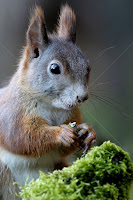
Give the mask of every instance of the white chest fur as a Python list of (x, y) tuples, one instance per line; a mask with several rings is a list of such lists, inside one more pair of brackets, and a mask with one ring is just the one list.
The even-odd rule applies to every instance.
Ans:
[(54, 126), (59, 126), (65, 123), (65, 120), (66, 122), (71, 114), (71, 111), (60, 109), (47, 108), (46, 105), (40, 104), (38, 104), (38, 111), (42, 118), (43, 118), (47, 121), (49, 125)]
[(21, 183), (23, 186), (28, 177), (28, 181), (32, 180), (33, 179), (37, 179), (39, 176), (39, 171), (42, 171), (46, 173), (51, 172), (54, 170), (54, 165), (60, 161), (57, 151), (54, 151), (40, 157), (35, 158), (31, 158), (22, 156), (15, 155), (0, 148), (0, 160), (1, 160), (3, 164), (7, 165), (10, 169), (15, 179), (15, 181)]

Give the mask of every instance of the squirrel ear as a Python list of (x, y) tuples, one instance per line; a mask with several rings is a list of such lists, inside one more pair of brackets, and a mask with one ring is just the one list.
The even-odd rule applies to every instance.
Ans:
[(35, 58), (39, 56), (39, 50), (40, 50), (45, 46), (43, 45), (48, 44), (48, 37), (46, 29), (45, 21), (43, 12), (41, 8), (37, 7), (36, 7), (31, 17), (29, 27), (27, 33), (27, 44), (28, 44), (30, 49), (31, 57), (33, 57)]
[(76, 18), (74, 13), (71, 8), (67, 5), (66, 5), (62, 7), (60, 14), (58, 23), (57, 32), (58, 37), (66, 39), (72, 41), (74, 44), (76, 40)]

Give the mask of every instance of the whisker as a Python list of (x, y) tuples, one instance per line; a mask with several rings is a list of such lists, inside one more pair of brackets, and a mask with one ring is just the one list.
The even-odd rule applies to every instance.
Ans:
[(111, 46), (105, 49), (98, 54), (99, 55), (96, 59), (100, 56), (104, 54), (105, 52), (109, 50), (117, 47), (116, 44), (115, 46)]
[[(99, 62), (100, 61), (99, 58), (101, 58), (108, 50), (116, 48), (118, 46), (113, 46), (109, 47), (100, 52), (96, 58), (94, 60), (92, 64), (93, 65)], [(93, 71), (95, 68), (92, 68)]]
[[(133, 119), (133, 117), (129, 115), (122, 111), (121, 110), (118, 106), (114, 104), (115, 103), (120, 104), (118, 105), (121, 106), (123, 109), (123, 106), (117, 101), (109, 97), (105, 97), (109, 99), (105, 99), (105, 98), (92, 93), (89, 94), (93, 97), (93, 100), (97, 100), (100, 101), (105, 104), (111, 107), (117, 111), (124, 116), (128, 117), (129, 118)], [(115, 102), (113, 104), (111, 101)]]
[[(104, 94), (103, 92), (101, 97), (101, 95), (99, 97), (100, 97), (107, 100), (107, 99), (117, 104), (119, 104), (119, 107), (120, 105), (123, 109), (125, 107), (118, 101), (110, 97), (110, 93), (106, 91), (105, 93), (103, 89)], [(93, 96), (93, 94), (98, 96), (98, 95), (92, 92), (89, 93), (92, 94)], [(101, 94), (101, 90), (100, 92), (99, 90), (100, 94)], [(97, 93), (98, 93), (98, 92), (97, 91)]]
[(92, 64), (96, 64), (98, 59), (102, 57), (108, 50), (116, 48), (118, 46), (114, 45), (116, 46), (112, 46), (105, 49), (101, 51), (98, 55), (94, 60)]
[(94, 102), (89, 99), (89, 101), (93, 106), (95, 109), (96, 111), (96, 107), (94, 103)]
[(121, 112), (120, 109), (109, 101), (101, 97), (96, 95), (92, 95), (93, 99), (95, 100), (99, 100), (109, 106), (113, 108), (114, 108), (120, 112)]
[(99, 83), (94, 86), (95, 87), (100, 85), (111, 84), (113, 83), (111, 82), (101, 82), (103, 83)]

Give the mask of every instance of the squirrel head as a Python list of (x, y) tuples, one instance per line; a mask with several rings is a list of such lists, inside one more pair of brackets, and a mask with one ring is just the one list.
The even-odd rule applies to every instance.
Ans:
[(88, 99), (88, 86), (90, 70), (89, 64), (86, 59), (81, 50), (75, 45), (76, 39), (76, 22), (75, 15), (71, 8), (67, 5), (62, 7), (56, 31), (52, 34), (48, 34), (47, 31), (43, 12), (41, 8), (36, 7), (31, 17), (29, 27), (27, 33), (27, 45), (25, 49), (24, 56), (25, 60), (23, 64), (23, 71), (25, 72), (28, 85), (29, 85), (30, 91), (34, 93), (39, 99), (43, 99), (50, 105), (54, 107), (68, 110)]

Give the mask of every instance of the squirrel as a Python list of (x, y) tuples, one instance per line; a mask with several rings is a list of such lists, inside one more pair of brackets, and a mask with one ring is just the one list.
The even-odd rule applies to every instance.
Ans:
[[(87, 151), (96, 141), (96, 134), (92, 127), (82, 122), (82, 118), (79, 106), (89, 97), (88, 84), (89, 86), (90, 67), (88, 62), (82, 52), (76, 44), (76, 18), (72, 9), (67, 4), (61, 8), (61, 10), (56, 31), (51, 34), (47, 32), (45, 20), (43, 12), (41, 8), (37, 6), (31, 14), (28, 30), (26, 36), (26, 44), (24, 48), (22, 56), (20, 60), (18, 68), (7, 86), (1, 89), (0, 90), (0, 171), (1, 169), (0, 178), (0, 199), (6, 200), (7, 199), (17, 199), (15, 192), (20, 191), (13, 184), (14, 181), (24, 185), (27, 177), (29, 177), (28, 181), (39, 178), (39, 171), (42, 171), (46, 173), (52, 172), (56, 169), (61, 169), (68, 166), (66, 159), (71, 154), (80, 149), (84, 149), (85, 145), (89, 145)], [(71, 122), (76, 122), (79, 131), (77, 133), (74, 128), (67, 126)]]

